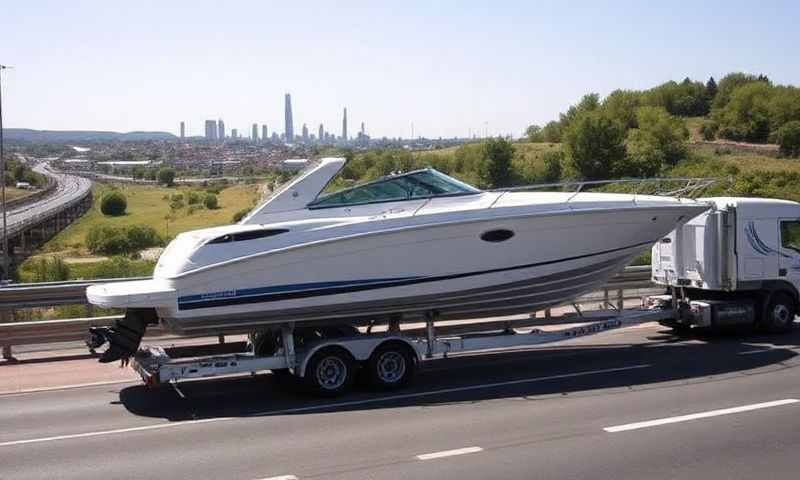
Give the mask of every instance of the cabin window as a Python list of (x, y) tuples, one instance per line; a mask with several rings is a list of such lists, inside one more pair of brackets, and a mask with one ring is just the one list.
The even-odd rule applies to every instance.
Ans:
[(781, 244), (782, 248), (793, 250), (800, 253), (800, 221), (783, 221), (781, 224)]
[(234, 233), (221, 236), (206, 243), (209, 244), (217, 244), (234, 242), (251, 240), (269, 237), (288, 232), (290, 230), (284, 229), (266, 229), (264, 230), (253, 230)]

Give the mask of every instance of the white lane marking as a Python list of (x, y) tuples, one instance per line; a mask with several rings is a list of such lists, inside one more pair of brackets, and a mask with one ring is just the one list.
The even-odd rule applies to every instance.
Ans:
[(428, 460), (441, 458), (446, 457), (462, 455), (480, 452), (484, 450), (480, 447), (475, 446), (471, 447), (467, 447), (458, 449), (443, 451), (417, 455), (416, 458), (420, 460)]
[(104, 381), (87, 383), (63, 385), (57, 386), (35, 388), (15, 391), (0, 391), (0, 396), (5, 397), (10, 396), (27, 394), (31, 393), (46, 392), (62, 390), (101, 386), (130, 383), (138, 383), (140, 380), (114, 380), (110, 381)]
[(772, 349), (753, 349), (755, 350), (750, 350), (737, 353), (740, 355), (745, 355), (763, 353), (772, 351)]
[(258, 480), (298, 480), (298, 477), (294, 475), (280, 475), (282, 476), (278, 476), (263, 478)]
[(205, 423), (209, 423), (233, 420), (233, 417), (220, 417), (207, 419), (157, 424), (126, 428), (83, 433), (62, 435), (56, 436), (4, 442), (0, 443), (0, 447), (40, 443), (53, 441), (94, 437), (122, 433), (155, 430)]
[(453, 393), (507, 386), (592, 375), (627, 371), (651, 367), (651, 364), (638, 364), (629, 366), (578, 372), (485, 384), (441, 389), (429, 391), (333, 403), (261, 412), (239, 417), (223, 417), (156, 424), (137, 427), (56, 436), (4, 442), (0, 443), (0, 447), (12, 446), (61, 440), (77, 439), (132, 432), (163, 429), (206, 423), (229, 421), (242, 418), (299, 413), (318, 410), (325, 410), (390, 401), (425, 397), (449, 393)]
[(670, 417), (603, 428), (603, 430), (610, 433), (620, 432), (645, 428), (695, 420), (705, 418), (746, 412), (761, 409), (786, 405), (800, 402), (798, 399), (785, 399), (779, 400), (723, 409), (709, 411), (680, 416)]

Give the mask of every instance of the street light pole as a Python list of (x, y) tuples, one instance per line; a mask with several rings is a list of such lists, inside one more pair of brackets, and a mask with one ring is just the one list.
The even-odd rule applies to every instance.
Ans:
[(3, 255), (3, 265), (2, 280), (8, 281), (9, 258), (7, 231), (7, 219), (6, 196), (6, 169), (3, 145), (2, 103), (2, 71), (8, 68), (7, 66), (0, 64), (0, 172), (0, 185), (2, 201), (2, 212), (3, 233), (2, 237)]

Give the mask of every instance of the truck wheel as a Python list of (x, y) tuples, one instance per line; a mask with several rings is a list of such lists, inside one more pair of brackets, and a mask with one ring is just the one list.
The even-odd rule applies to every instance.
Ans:
[(764, 326), (770, 333), (785, 333), (790, 331), (793, 326), (795, 315), (795, 305), (793, 299), (784, 293), (775, 293), (770, 300), (768, 307), (765, 313)]
[(304, 383), (309, 390), (318, 395), (328, 397), (334, 397), (345, 393), (351, 386), (355, 378), (355, 363), (351, 355), (342, 348), (334, 347), (326, 347), (315, 353), (309, 361), (305, 371)]
[(408, 384), (414, 377), (416, 370), (416, 359), (410, 351), (407, 345), (397, 342), (390, 342), (382, 345), (375, 350), (368, 361), (368, 370), (370, 383), (373, 387), (384, 390), (392, 390), (400, 388)]

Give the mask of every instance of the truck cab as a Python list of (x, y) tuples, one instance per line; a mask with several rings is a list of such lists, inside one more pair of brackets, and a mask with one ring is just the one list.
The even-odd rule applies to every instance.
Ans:
[(800, 297), (800, 202), (773, 199), (725, 197), (699, 199), (708, 202), (712, 208), (692, 219), (661, 239), (652, 249), (652, 281), (671, 289), (671, 301), (677, 313), (669, 326), (676, 328), (689, 328), (693, 326), (717, 327), (754, 324), (772, 331), (785, 331), (791, 328)]

